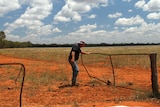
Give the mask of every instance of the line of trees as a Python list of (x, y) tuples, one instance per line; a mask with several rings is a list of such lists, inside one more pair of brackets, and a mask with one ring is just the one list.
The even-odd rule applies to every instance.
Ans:
[[(19, 48), (34, 47), (70, 47), (74, 44), (33, 44), (29, 41), (27, 42), (17, 42), (5, 40), (6, 36), (4, 32), (5, 31), (0, 31), (0, 49), (3, 48)], [(160, 45), (160, 43), (135, 43), (137, 44), (133, 43), (127, 43), (113, 44), (101, 43), (99, 44), (87, 44), (87, 47), (103, 46), (131, 46), (146, 45)]]
[(29, 42), (15, 42), (6, 40), (5, 39), (3, 48), (21, 48), (32, 47), (32, 43), (28, 41)]
[(19, 48), (32, 47), (32, 43), (28, 41), (29, 42), (15, 42), (4, 39), (6, 38), (6, 35), (4, 31), (0, 31), (0, 48)]

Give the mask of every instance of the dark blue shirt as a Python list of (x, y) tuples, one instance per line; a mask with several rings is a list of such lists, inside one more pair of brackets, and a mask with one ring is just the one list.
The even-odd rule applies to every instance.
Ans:
[(69, 60), (73, 59), (72, 58), (72, 52), (75, 52), (75, 56), (74, 56), (76, 61), (77, 60), (79, 59), (79, 55), (81, 52), (80, 46), (78, 44), (74, 44), (76, 45), (73, 45), (71, 51), (70, 50)]

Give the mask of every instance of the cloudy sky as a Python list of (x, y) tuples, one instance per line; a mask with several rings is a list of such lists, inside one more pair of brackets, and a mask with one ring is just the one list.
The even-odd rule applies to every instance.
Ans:
[(7, 38), (5, 39), (15, 41), (29, 41), (33, 43), (44, 43), (48, 44), (53, 43), (57, 43), (61, 44), (66, 43), (75, 43), (82, 40), (88, 43), (160, 43), (160, 0), (0, 0), (0, 31), (5, 31)]

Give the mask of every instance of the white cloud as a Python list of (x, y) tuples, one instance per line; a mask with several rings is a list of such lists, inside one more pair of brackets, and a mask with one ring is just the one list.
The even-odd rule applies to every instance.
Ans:
[(37, 37), (37, 36), (33, 34), (25, 37), (23, 38), (19, 38), (18, 36), (14, 36), (12, 40), (30, 41), (33, 43), (57, 43), (61, 44), (68, 43), (75, 43), (81, 41), (79, 40), (83, 40), (88, 43), (126, 43), (152, 43), (154, 40), (154, 43), (159, 43), (159, 39), (156, 38), (160, 38), (159, 33), (160, 35), (160, 23), (156, 24), (148, 24), (144, 23), (146, 24), (142, 24), (138, 27), (131, 27), (133, 26), (124, 29), (123, 31), (113, 30), (115, 31), (97, 30), (97, 25), (95, 24), (89, 24), (80, 26), (76, 31), (72, 32), (71, 32), (66, 35), (53, 36), (49, 38), (45, 38)]
[(122, 13), (117, 12), (114, 14), (109, 14), (108, 17), (111, 18), (117, 18), (123, 15), (122, 14)]
[(146, 3), (145, 0), (139, 0), (139, 1), (135, 3), (135, 7), (140, 8), (144, 7), (145, 3)]
[(108, 1), (110, 0), (73, 0), (78, 2), (76, 3), (81, 3), (87, 5), (87, 4), (91, 6), (92, 7), (97, 7), (104, 6), (104, 7), (108, 5)]
[(55, 15), (54, 20), (54, 21), (59, 22), (65, 22), (76, 21), (80, 21), (82, 20), (81, 15), (83, 13), (89, 12), (92, 8), (97, 8), (101, 6), (107, 6), (108, 4), (108, 0), (66, 0), (66, 3), (62, 9)]
[(149, 0), (147, 3), (145, 0), (142, 0), (138, 1), (135, 5), (135, 7), (143, 9), (143, 11), (160, 11), (160, 0)]
[(79, 33), (82, 32), (91, 32), (93, 28), (94, 29), (98, 27), (97, 26), (96, 24), (91, 25), (89, 24), (81, 26), (80, 26), (78, 31), (75, 31)]
[(6, 38), (9, 39), (10, 39), (14, 41), (15, 40), (19, 40), (21, 38), (17, 35), (7, 34)]
[(125, 32), (129, 33), (133, 33), (139, 28), (137, 27), (131, 27), (126, 29), (125, 28)]
[(160, 37), (159, 35), (160, 31), (158, 30), (160, 27), (160, 23), (156, 24), (152, 24), (153, 23), (149, 24), (144, 24), (139, 27), (134, 27), (128, 28), (123, 32), (126, 37), (128, 36), (127, 40), (129, 41), (127, 42), (131, 41), (132, 37), (133, 39), (132, 41), (136, 43), (140, 42), (139, 43), (145, 42), (143, 43), (151, 43), (151, 41), (154, 41), (154, 43), (159, 43), (158, 39), (156, 39)]
[(159, 13), (153, 12), (155, 13), (151, 13), (147, 15), (147, 18), (150, 19), (160, 19), (160, 11)]
[(133, 10), (131, 9), (129, 9), (128, 12), (133, 12)]
[(58, 28), (57, 27), (53, 29), (53, 32), (63, 32)]
[(137, 16), (129, 18), (119, 18), (115, 23), (115, 25), (117, 25), (127, 26), (130, 25), (128, 26), (133, 25), (138, 25), (146, 23), (145, 22), (143, 18), (138, 15)]
[[(138, 27), (129, 27), (125, 29), (122, 31), (115, 30), (113, 31), (100, 30), (96, 30), (97, 26), (96, 24), (91, 25), (87, 24), (89, 25), (84, 25), (80, 27), (79, 28), (79, 29), (74, 32), (72, 32), (65, 36), (64, 35), (60, 36), (54, 38), (49, 40), (52, 43), (57, 43), (58, 40), (58, 43), (75, 43), (81, 41), (79, 40), (83, 40), (88, 43), (123, 43), (151, 43), (151, 41), (154, 41), (155, 43), (159, 43), (159, 41), (160, 40), (156, 39), (160, 37), (159, 35), (160, 31), (159, 32), (160, 26), (160, 24), (143, 24)], [(48, 41), (48, 40), (49, 39), (45, 40)], [(86, 30), (87, 29), (89, 30)], [(70, 41), (67, 41), (68, 40)]]
[(8, 0), (10, 1), (6, 0), (0, 0), (0, 17), (4, 16), (6, 14), (11, 11), (13, 11), (17, 9), (21, 8), (21, 5), (20, 5), (18, 0)]
[(26, 29), (25, 30), (26, 35), (34, 33), (38, 35), (48, 34), (51, 33), (52, 29), (52, 26), (50, 25), (43, 25), (45, 24), (41, 21), (45, 18), (51, 13), (52, 7), (52, 2), (51, 4), (50, 0), (41, 1), (37, 0), (32, 0), (24, 13), (16, 20), (12, 23), (6, 23), (5, 25), (7, 28), (7, 30), (6, 30), (8, 33), (20, 28)]
[(92, 19), (97, 17), (95, 16), (97, 15), (93, 14), (88, 17), (88, 18)]
[(121, 1), (127, 2), (131, 2), (131, 0), (123, 0)]
[(80, 21), (81, 20), (81, 16), (78, 14), (79, 13), (73, 10), (72, 9), (72, 4), (71, 6), (72, 3), (75, 4), (75, 2), (70, 2), (68, 3), (63, 7), (61, 11), (60, 10), (54, 18), (55, 21), (60, 22), (68, 22), (72, 20), (75, 21)]
[(160, 0), (151, 0), (144, 6), (144, 10), (149, 11), (160, 11)]

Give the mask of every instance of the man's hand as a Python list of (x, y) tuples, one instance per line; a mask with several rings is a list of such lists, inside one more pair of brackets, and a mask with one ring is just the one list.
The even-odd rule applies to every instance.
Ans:
[(74, 64), (74, 59), (73, 58), (70, 60), (72, 64), (73, 62)]
[(92, 54), (89, 52), (85, 53), (88, 54)]
[(92, 53), (88, 52), (80, 52), (83, 54), (87, 54), (87, 55)]

